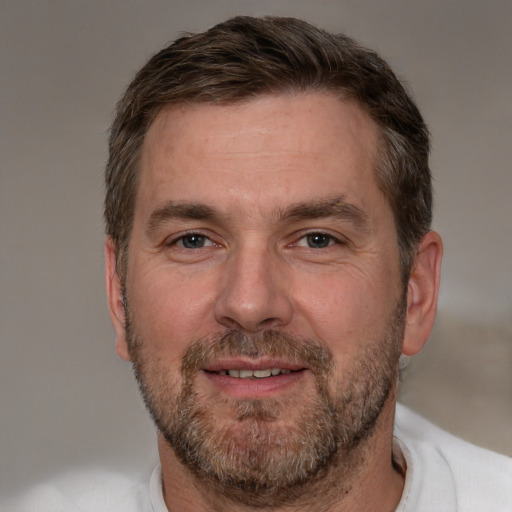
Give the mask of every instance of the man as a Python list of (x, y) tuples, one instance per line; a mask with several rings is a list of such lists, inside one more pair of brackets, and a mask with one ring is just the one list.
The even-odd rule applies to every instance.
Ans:
[(111, 134), (106, 180), (106, 284), (118, 355), (132, 363), (144, 400), (157, 426), (160, 463), (147, 486), (116, 479), (113, 483), (82, 485), (70, 502), (54, 500), (54, 509), (78, 510), (241, 511), (258, 509), (297, 511), (504, 511), (512, 508), (512, 464), (509, 459), (469, 445), (446, 434), (401, 406), (395, 414), (400, 356), (418, 354), (430, 335), (435, 317), (442, 250), (441, 238), (430, 229), (432, 204), (428, 132), (418, 110), (384, 60), (344, 36), (333, 36), (295, 19), (240, 17), (227, 21), (202, 34), (184, 37), (154, 56), (137, 75), (120, 102)]

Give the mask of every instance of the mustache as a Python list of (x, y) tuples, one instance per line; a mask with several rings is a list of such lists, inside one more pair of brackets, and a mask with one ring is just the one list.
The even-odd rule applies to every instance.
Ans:
[(182, 375), (186, 377), (192, 375), (221, 357), (233, 357), (242, 356), (254, 359), (258, 359), (264, 357), (281, 358), (291, 363), (298, 364), (319, 375), (326, 374), (332, 371), (334, 364), (334, 359), (332, 353), (326, 346), (316, 339), (305, 338), (269, 329), (258, 333), (250, 334), (235, 330), (228, 330), (201, 338), (195, 341), (188, 347), (183, 356), (181, 366)]

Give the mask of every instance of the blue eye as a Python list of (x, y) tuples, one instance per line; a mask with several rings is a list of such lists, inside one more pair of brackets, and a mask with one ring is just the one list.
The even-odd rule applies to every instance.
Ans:
[(177, 244), (181, 244), (184, 248), (189, 249), (198, 249), (204, 247), (208, 245), (212, 245), (212, 243), (206, 236), (198, 234), (193, 233), (180, 237), (176, 242)]
[(323, 233), (313, 233), (306, 236), (308, 247), (313, 248), (324, 248), (329, 246), (334, 243), (333, 237), (327, 234)]
[(306, 247), (316, 249), (321, 249), (326, 248), (339, 242), (335, 237), (326, 233), (318, 232), (314, 232), (306, 235), (301, 238), (296, 245), (302, 247)]

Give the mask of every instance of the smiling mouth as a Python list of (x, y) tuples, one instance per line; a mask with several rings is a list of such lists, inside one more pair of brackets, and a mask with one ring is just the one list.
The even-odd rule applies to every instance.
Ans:
[(260, 379), (274, 377), (281, 375), (285, 375), (289, 374), (294, 373), (302, 370), (294, 370), (278, 368), (273, 368), (269, 369), (254, 370), (244, 369), (229, 369), (211, 372), (221, 376), (227, 376), (235, 378), (246, 379)]

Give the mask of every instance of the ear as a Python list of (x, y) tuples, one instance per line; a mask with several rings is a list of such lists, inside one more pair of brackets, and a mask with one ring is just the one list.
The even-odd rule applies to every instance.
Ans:
[(417, 253), (413, 263), (408, 285), (406, 325), (402, 350), (403, 355), (411, 356), (420, 352), (428, 341), (435, 321), (440, 279), (440, 273), (443, 248), (441, 237), (435, 231), (430, 231), (424, 236), (419, 245)]
[(125, 320), (125, 311), (123, 301), (122, 286), (120, 278), (117, 271), (117, 253), (111, 238), (107, 237), (105, 244), (105, 273), (107, 297), (109, 306), (111, 321), (114, 329), (116, 341), (116, 352), (120, 358), (126, 361), (130, 361), (130, 356), (126, 337)]

